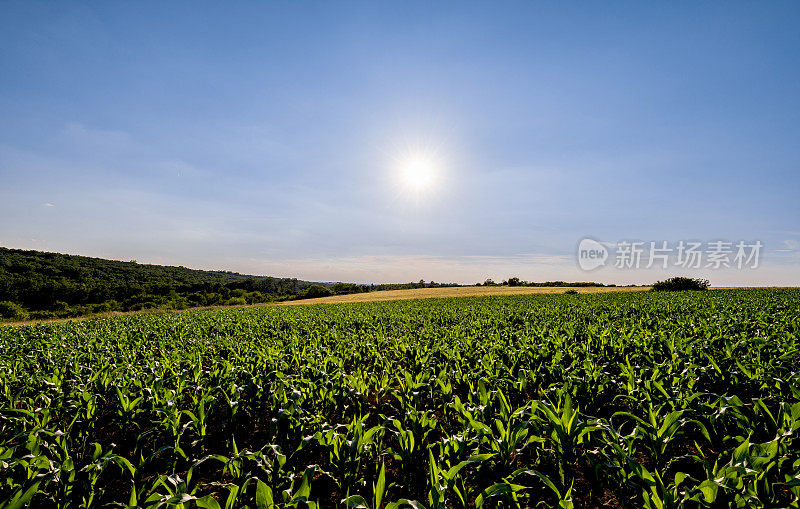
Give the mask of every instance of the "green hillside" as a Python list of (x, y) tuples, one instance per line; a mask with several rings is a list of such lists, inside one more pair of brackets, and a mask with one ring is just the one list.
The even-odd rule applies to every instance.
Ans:
[(9, 319), (63, 317), (115, 310), (123, 311), (156, 308), (180, 309), (195, 306), (264, 302), (295, 296), (307, 290), (313, 283), (296, 279), (244, 275), (234, 272), (197, 270), (180, 267), (140, 264), (134, 261), (126, 262), (63, 254), (0, 248), (0, 318)]

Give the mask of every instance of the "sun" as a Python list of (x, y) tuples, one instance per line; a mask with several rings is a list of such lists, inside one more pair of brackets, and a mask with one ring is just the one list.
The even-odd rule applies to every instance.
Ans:
[(399, 174), (401, 182), (406, 189), (419, 193), (430, 189), (435, 184), (440, 172), (439, 164), (432, 157), (422, 154), (411, 154), (401, 160), (399, 166)]

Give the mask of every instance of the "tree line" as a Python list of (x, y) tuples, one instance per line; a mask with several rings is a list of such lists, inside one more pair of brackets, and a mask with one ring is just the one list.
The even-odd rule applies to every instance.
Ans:
[[(368, 284), (337, 282), (312, 282), (291, 278), (246, 275), (228, 271), (210, 271), (171, 266), (144, 264), (65, 254), (4, 248), (0, 247), (0, 319), (15, 320), (70, 317), (114, 311), (133, 311), (149, 309), (184, 309), (192, 307), (250, 304), (387, 290), (462, 286), (457, 284), (421, 280), (407, 283)], [(540, 283), (523, 281), (516, 277), (512, 277), (500, 284), (512, 286), (604, 286), (597, 283), (568, 283), (560, 281)], [(496, 285), (492, 280), (486, 280), (483, 285)]]
[(16, 320), (71, 317), (113, 311), (133, 311), (149, 309), (183, 309), (194, 307), (225, 305), (240, 305), (392, 289), (425, 288), (459, 285), (423, 281), (393, 284), (374, 284), (310, 282), (292, 278), (246, 275), (228, 271), (206, 271), (182, 267), (141, 264), (134, 260), (126, 262), (66, 254), (4, 248), (0, 246), (0, 319)]

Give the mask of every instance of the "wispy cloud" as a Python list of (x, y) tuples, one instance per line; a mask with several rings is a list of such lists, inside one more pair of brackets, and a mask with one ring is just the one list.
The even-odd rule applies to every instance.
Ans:
[(524, 254), (510, 257), (492, 256), (465, 256), (451, 257), (427, 255), (394, 256), (390, 255), (372, 255), (326, 258), (291, 258), (279, 260), (261, 260), (253, 258), (242, 260), (231, 260), (232, 264), (254, 273), (288, 275), (314, 280), (330, 280), (333, 274), (336, 280), (380, 283), (401, 281), (434, 280), (441, 282), (475, 283), (488, 278), (499, 280), (514, 276), (529, 280), (551, 280), (568, 275), (574, 278), (581, 276), (570, 256), (548, 256)]
[(787, 249), (776, 249), (777, 252), (784, 253), (788, 253), (800, 251), (800, 241), (793, 239), (787, 239), (783, 241), (783, 242)]

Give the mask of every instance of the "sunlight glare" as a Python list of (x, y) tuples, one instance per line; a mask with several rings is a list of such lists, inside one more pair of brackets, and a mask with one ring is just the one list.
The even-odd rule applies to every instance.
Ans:
[(401, 178), (404, 186), (408, 189), (416, 192), (420, 192), (429, 189), (434, 183), (436, 179), (438, 171), (437, 165), (432, 158), (420, 154), (416, 154), (407, 157), (400, 165)]

